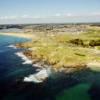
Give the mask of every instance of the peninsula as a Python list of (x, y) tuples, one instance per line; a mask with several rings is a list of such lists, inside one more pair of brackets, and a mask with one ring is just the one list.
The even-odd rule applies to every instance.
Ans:
[[(16, 32), (8, 33), (0, 33), (2, 35), (15, 36), (20, 37), (27, 38), (31, 39), (31, 41), (23, 43), (16, 44), (16, 47), (20, 48), (24, 48), (27, 50), (22, 53), (25, 55), (31, 60), (33, 64), (37, 64), (43, 68), (47, 67), (47, 66), (53, 69), (54, 71), (59, 72), (65, 72), (69, 73), (75, 71), (81, 70), (88, 67), (88, 68), (96, 65), (96, 66), (100, 66), (100, 27), (97, 23), (97, 25), (93, 24), (94, 25), (90, 24), (42, 24), (44, 25), (38, 24), (40, 25), (24, 25), (20, 33)], [(18, 25), (17, 27), (19, 28)]]
[(38, 63), (41, 67), (45, 68), (45, 66), (51, 67), (53, 69), (57, 72), (62, 71), (69, 73), (75, 71), (83, 69), (89, 67), (93, 62), (93, 65), (100, 65), (100, 26), (97, 24), (98, 25), (86, 24), (48, 24), (45, 24), (41, 25), (26, 25), (22, 28), (20, 33), (1, 33), (5, 35), (6, 35), (22, 37), (31, 39), (31, 41), (23, 43), (16, 44), (17, 47), (20, 48), (25, 48), (26, 50), (27, 51), (23, 52), (29, 59), (31, 59), (33, 64), (34, 64)]

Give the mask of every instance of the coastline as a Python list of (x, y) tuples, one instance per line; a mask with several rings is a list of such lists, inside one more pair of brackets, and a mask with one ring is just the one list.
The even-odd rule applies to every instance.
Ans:
[[(32, 82), (37, 83), (41, 83), (48, 78), (50, 74), (50, 69), (49, 72), (47, 68), (42, 68), (42, 66), (40, 70), (38, 63), (36, 67), (37, 67), (37, 73), (29, 75), (24, 77), (23, 81), (26, 82)], [(14, 54), (16, 55), (22, 59), (23, 60), (22, 64), (32, 64), (30, 65), (35, 66), (35, 64), (33, 64), (32, 60), (31, 60), (26, 56), (22, 53), (24, 52), (18, 52)]]
[(17, 49), (17, 47), (15, 45), (11, 44), (12, 45), (8, 45), (7, 47), (15, 49)]
[(23, 53), (24, 52), (18, 52), (14, 54), (16, 55), (22, 59), (23, 61), (22, 65), (23, 64), (32, 64), (32, 60), (28, 59)]
[(24, 33), (18, 33), (12, 32), (14, 33), (9, 32), (7, 33), (3, 32), (2, 34), (0, 31), (0, 35), (8, 36), (12, 36), (22, 38), (32, 39), (36, 37), (34, 34)]
[[(16, 55), (22, 59), (22, 64), (32, 64), (30, 65), (35, 66), (39, 69), (37, 69), (37, 73), (29, 75), (24, 77), (23, 81), (25, 82), (29, 82), (40, 83), (47, 79), (49, 76), (48, 69), (44, 68), (41, 67), (41, 70), (38, 64), (33, 64), (33, 61), (27, 57), (27, 56), (22, 53), (24, 52), (16, 52), (15, 55)], [(17, 37), (22, 38), (32, 39), (36, 38), (36, 36), (32, 34), (24, 33), (18, 34), (20, 33), (0, 33), (0, 35), (9, 36)], [(8, 47), (15, 49), (16, 49), (18, 48), (14, 45), (9, 45)]]
[[(30, 82), (34, 82), (38, 83), (43, 82), (48, 76), (49, 78), (47, 71), (46, 73), (47, 69), (43, 67), (45, 65), (44, 61), (42, 65), (40, 64), (42, 63), (40, 59), (41, 58), (31, 58), (32, 56), (32, 55), (29, 50), (28, 52), (27, 50), (26, 54), (22, 52), (17, 52), (16, 55), (20, 57), (24, 62), (21, 64), (32, 64), (33, 67), (34, 65), (34, 61), (32, 59), (37, 60), (39, 61), (35, 61), (35, 63), (37, 66), (37, 68), (42, 68), (38, 70), (40, 71), (35, 74), (29, 75), (29, 76), (24, 78), (24, 81)], [(94, 63), (89, 62), (87, 63), (83, 64), (85, 63), (80, 64), (82, 63), (77, 64), (79, 63), (73, 64), (66, 64), (66, 66), (59, 66), (61, 67), (54, 66), (53, 68), (55, 71), (56, 72), (60, 73), (59, 72), (71, 73), (75, 71), (78, 71), (83, 69), (88, 68), (92, 70), (98, 69), (99, 67), (100, 62), (97, 66), (96, 62)], [(0, 33), (0, 35), (12, 36), (17, 37), (25, 38), (30, 39), (36, 39), (36, 36), (34, 34), (22, 33), (18, 34), (20, 33)], [(23, 48), (20, 44), (19, 47)], [(12, 47), (14, 46), (10, 46), (8, 47)], [(49, 69), (49, 65), (47, 65), (48, 67)], [(18, 48), (17, 45), (16, 48)], [(32, 47), (28, 48), (29, 49)], [(48, 61), (47, 63), (49, 64)], [(42, 46), (44, 46), (43, 44)], [(51, 65), (52, 67), (52, 64)], [(39, 73), (41, 74), (38, 74)]]
[(100, 72), (100, 62), (92, 61), (94, 62), (89, 62), (87, 65), (88, 68), (94, 71), (99, 72)]

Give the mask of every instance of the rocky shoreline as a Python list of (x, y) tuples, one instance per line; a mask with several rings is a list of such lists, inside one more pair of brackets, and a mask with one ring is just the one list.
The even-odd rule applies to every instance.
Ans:
[(26, 82), (31, 82), (40, 83), (44, 81), (45, 80), (47, 79), (45, 78), (48, 78), (50, 73), (50, 69), (49, 72), (47, 68), (43, 68), (39, 66), (41, 65), (37, 64), (37, 66), (34, 64), (33, 64), (32, 60), (30, 60), (26, 55), (25, 56), (23, 52), (16, 52), (18, 53), (14, 53), (23, 60), (23, 63), (21, 64), (32, 64), (32, 66), (38, 67), (37, 68), (37, 73), (29, 75), (30, 76), (24, 77), (23, 81)]
[[(22, 53), (26, 56), (26, 57), (32, 61), (33, 66), (36, 65), (37, 65), (37, 67), (41, 69), (45, 68), (49, 68), (48, 67), (54, 70), (54, 72), (58, 72), (57, 73), (61, 72), (68, 73), (72, 73), (76, 71), (76, 72), (79, 71), (90, 68), (90, 69), (94, 69), (92, 67), (94, 66), (99, 68), (100, 67), (100, 63), (97, 62), (94, 63), (90, 62), (86, 63), (82, 63), (70, 64), (66, 66), (61, 66), (60, 68), (56, 67), (54, 67), (54, 66), (49, 64), (49, 63), (45, 61), (41, 61), (41, 60), (36, 58), (35, 60), (32, 54), (32, 51), (29, 49), (26, 50)], [(16, 47), (18, 48), (22, 48), (25, 47), (21, 44), (17, 44)], [(96, 64), (98, 63), (98, 65)]]
[[(39, 60), (41, 59), (34, 59), (32, 53), (32, 51), (30, 50), (26, 50), (23, 52), (23, 56), (24, 55), (29, 59), (31, 60), (33, 65), (36, 64), (37, 64), (39, 68), (46, 68), (48, 66), (52, 67), (55, 71), (55, 72), (59, 72), (63, 71), (67, 73), (68, 73), (78, 70), (83, 70), (81, 69), (86, 68), (86, 64), (82, 63), (84, 64), (79, 64), (73, 65), (75, 64), (70, 65), (72, 64), (66, 66), (65, 68), (63, 65), (61, 69), (57, 69), (52, 66), (54, 65), (51, 65), (47, 62), (43, 61), (45, 62), (41, 61)], [(21, 44), (21, 47), (20, 44), (17, 44), (16, 47), (19, 48), (23, 48)]]
[(47, 66), (52, 68), (55, 72), (61, 72), (70, 73), (76, 71), (81, 70), (87, 67), (86, 64), (79, 64), (73, 65), (75, 64), (70, 65), (72, 64), (65, 66), (67, 67), (62, 66), (61, 68), (57, 68), (52, 65), (51, 65), (47, 62), (40, 61), (39, 59), (34, 59), (32, 57), (32, 52), (29, 50), (26, 51), (22, 53), (30, 59), (33, 59), (32, 61), (34, 65), (34, 63), (39, 63), (37, 64), (43, 68), (47, 67)]
[[(95, 66), (98, 69), (100, 66), (100, 58), (99, 53), (100, 55), (99, 49), (98, 49), (100, 45), (99, 32), (100, 31), (95, 30), (91, 30), (84, 33), (75, 35), (75, 34), (59, 34), (47, 33), (35, 34), (35, 35), (34, 39), (33, 37), (31, 38), (32, 40), (28, 42), (16, 44), (17, 49), (18, 48), (22, 48), (25, 49), (22, 53), (18, 53), (16, 54), (24, 60), (28, 60), (23, 63), (24, 64), (32, 64), (32, 66), (36, 65), (39, 71), (43, 70), (44, 71), (43, 69), (47, 69), (48, 68), (52, 69), (55, 73), (60, 73), (58, 72), (65, 73), (71, 73), (83, 70), (89, 68), (93, 71)], [(34, 78), (31, 74), (29, 77)], [(95, 63), (91, 63), (94, 61), (95, 61)], [(24, 33), (25, 37), (27, 36)], [(38, 76), (36, 75), (35, 75), (36, 77)], [(97, 48), (98, 50), (95, 49)], [(47, 73), (44, 75), (45, 76)], [(27, 77), (26, 78), (27, 80)]]
[[(40, 61), (39, 59), (34, 59), (32, 55), (32, 51), (30, 50), (26, 50), (23, 52), (19, 52), (15, 54), (20, 57), (24, 60), (23, 64), (32, 64), (33, 68), (34, 66), (37, 67), (37, 73), (29, 75), (30, 76), (24, 77), (23, 81), (26, 82), (31, 82), (40, 83), (46, 80), (50, 75), (51, 73), (52, 75), (52, 71), (56, 74), (57, 73), (72, 74), (70, 73), (81, 71), (87, 69), (87, 65), (85, 64), (79, 64), (73, 65), (69, 65), (66, 67), (63, 66), (59, 68), (57, 68), (52, 65), (51, 65), (47, 62)], [(22, 48), (24, 47), (20, 46), (20, 44), (17, 44), (16, 47), (18, 48)]]

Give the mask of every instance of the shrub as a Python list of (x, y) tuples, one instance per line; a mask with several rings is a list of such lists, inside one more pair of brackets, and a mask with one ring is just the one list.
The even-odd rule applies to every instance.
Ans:
[(77, 45), (79, 45), (83, 46), (84, 45), (83, 40), (79, 39), (73, 39), (69, 41), (71, 42), (70, 43)]
[(90, 46), (94, 47), (95, 46), (100, 46), (100, 40), (90, 40), (89, 45)]

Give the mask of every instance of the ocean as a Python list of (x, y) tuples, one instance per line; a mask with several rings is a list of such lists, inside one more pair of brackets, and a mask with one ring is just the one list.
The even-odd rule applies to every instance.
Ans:
[(35, 67), (30, 64), (23, 64), (23, 60), (21, 58), (16, 55), (16, 53), (25, 50), (23, 49), (16, 49), (11, 47), (11, 45), (22, 42), (29, 41), (29, 40), (24, 38), (20, 38), (8, 36), (2, 36), (1, 34), (0, 39), (0, 96), (1, 100), (100, 100), (100, 72), (93, 71), (89, 69), (84, 70), (82, 71), (69, 74), (59, 73), (55, 73), (50, 77), (42, 83), (26, 82), (23, 81), (24, 77), (29, 76), (27, 75), (33, 74), (37, 72)]

